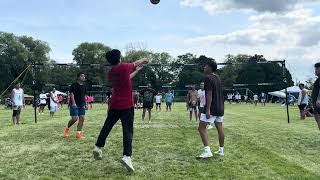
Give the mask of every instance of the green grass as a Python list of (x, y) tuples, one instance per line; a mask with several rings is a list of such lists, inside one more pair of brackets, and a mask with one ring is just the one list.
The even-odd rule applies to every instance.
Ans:
[[(135, 111), (135, 124), (133, 148), (133, 161), (136, 171), (132, 174), (128, 173), (119, 161), (122, 155), (122, 129), (119, 123), (115, 126), (107, 140), (107, 144), (103, 152), (104, 158), (101, 162), (93, 160), (92, 151), (95, 142), (106, 115), (105, 106), (95, 104), (94, 109), (87, 112), (85, 130), (86, 140), (78, 140), (74, 138), (75, 128), (72, 129), (72, 137), (66, 138), (61, 135), (69, 118), (67, 110), (60, 110), (53, 119), (49, 119), (47, 114), (39, 117), (37, 125), (33, 121), (33, 111), (30, 107), (22, 112), (23, 125), (13, 126), (10, 121), (11, 111), (0, 109), (0, 179), (109, 179), (242, 179), (320, 179), (320, 160), (319, 151), (320, 143), (319, 132), (312, 117), (302, 121), (298, 120), (298, 109), (291, 107), (291, 123), (287, 124), (285, 108), (277, 105), (269, 105), (265, 107), (249, 105), (226, 105), (225, 126), (226, 143), (225, 148), (225, 157), (199, 161), (194, 158), (203, 150), (197, 130), (197, 122), (188, 122), (188, 113), (184, 105), (176, 103), (171, 113), (153, 111), (153, 123), (144, 125), (141, 121), (141, 111)], [(216, 129), (209, 130), (211, 147), (214, 151), (218, 146)]]

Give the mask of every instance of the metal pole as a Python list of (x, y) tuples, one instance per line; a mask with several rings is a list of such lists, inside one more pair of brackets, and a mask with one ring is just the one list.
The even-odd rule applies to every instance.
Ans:
[(287, 119), (289, 125), (290, 121), (289, 110), (288, 95), (287, 88), (288, 84), (286, 74), (285, 61), (284, 59), (282, 63), (283, 73), (283, 79), (285, 86), (286, 102), (286, 103)]
[(36, 101), (36, 94), (35, 90), (36, 86), (35, 88), (36, 84), (36, 71), (35, 66), (37, 65), (33, 64), (32, 67), (32, 72), (33, 82), (32, 80), (33, 84), (33, 99), (34, 97), (33, 101), (34, 109), (34, 113), (35, 123), (37, 123), (37, 111), (36, 113), (37, 108)]

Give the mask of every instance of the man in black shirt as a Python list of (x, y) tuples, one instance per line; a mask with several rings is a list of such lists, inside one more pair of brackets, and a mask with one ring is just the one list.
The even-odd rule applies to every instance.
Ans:
[(147, 112), (148, 110), (149, 120), (148, 122), (150, 123), (151, 121), (151, 111), (153, 107), (153, 103), (154, 97), (157, 93), (156, 92), (153, 88), (152, 90), (151, 83), (148, 83), (148, 87), (142, 90), (141, 89), (141, 93), (143, 96), (143, 106), (142, 121), (144, 122), (146, 110)]
[(219, 150), (214, 153), (222, 157), (224, 154), (224, 132), (222, 124), (224, 119), (224, 101), (222, 85), (221, 81), (219, 77), (216, 73), (217, 65), (215, 61), (207, 62), (204, 68), (205, 77), (204, 82), (204, 87), (206, 100), (206, 104), (204, 108), (205, 112), (201, 113), (200, 120), (198, 130), (200, 134), (201, 139), (204, 146), (204, 150), (202, 154), (197, 158), (208, 158), (213, 156), (209, 144), (209, 140), (207, 130), (207, 126), (214, 123), (218, 132), (219, 138), (219, 146), (220, 144)]
[(86, 102), (86, 98), (87, 90), (84, 84), (85, 78), (85, 77), (84, 73), (78, 73), (77, 76), (77, 81), (71, 85), (70, 90), (70, 113), (71, 119), (68, 123), (67, 127), (64, 131), (64, 136), (69, 136), (70, 132), (70, 128), (74, 123), (78, 121), (78, 123), (76, 137), (80, 139), (83, 138), (82, 129), (84, 121), (85, 113), (85, 112), (87, 108)]
[(312, 99), (312, 103), (314, 114), (315, 119), (318, 125), (319, 131), (320, 129), (320, 92), (319, 94), (320, 86), (320, 63), (316, 63), (315, 66), (315, 75), (318, 77), (316, 81), (314, 82), (313, 87), (311, 99)]

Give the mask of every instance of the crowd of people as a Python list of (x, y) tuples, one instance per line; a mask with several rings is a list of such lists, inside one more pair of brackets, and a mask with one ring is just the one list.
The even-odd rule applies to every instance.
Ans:
[(230, 104), (234, 103), (239, 104), (243, 103), (243, 102), (247, 104), (250, 103), (255, 105), (256, 107), (259, 102), (264, 106), (266, 106), (266, 105), (268, 98), (267, 94), (265, 92), (261, 92), (260, 95), (254, 94), (252, 96), (248, 96), (248, 94), (242, 95), (238, 92), (234, 93), (228, 93), (226, 97), (226, 99), (229, 103)]
[[(142, 121), (145, 121), (146, 112), (148, 112), (148, 122), (152, 121), (151, 112), (155, 102), (157, 111), (161, 111), (161, 105), (163, 101), (166, 103), (166, 111), (171, 111), (172, 105), (174, 101), (174, 94), (169, 90), (164, 94), (155, 91), (149, 82), (146, 88), (139, 91), (133, 89), (132, 78), (143, 69), (143, 65), (149, 62), (146, 58), (130, 63), (121, 63), (121, 52), (118, 50), (112, 50), (106, 53), (106, 59), (113, 66), (108, 72), (106, 78), (112, 83), (112, 91), (107, 94), (107, 98), (108, 110), (106, 119), (101, 129), (94, 147), (93, 152), (94, 159), (98, 160), (102, 160), (102, 149), (105, 145), (111, 130), (120, 118), (123, 132), (123, 157), (121, 160), (122, 164), (130, 171), (134, 171), (131, 157), (132, 155), (132, 147), (134, 123), (134, 109), (142, 107)], [(199, 135), (203, 146), (203, 152), (196, 158), (200, 159), (211, 158), (213, 154), (209, 145), (209, 136), (207, 130), (215, 126), (218, 134), (219, 148), (215, 153), (219, 156), (224, 156), (224, 130), (223, 126), (224, 118), (224, 95), (221, 81), (219, 77), (216, 73), (217, 69), (217, 64), (213, 61), (206, 63), (204, 67), (204, 78), (199, 87), (198, 91), (194, 85), (187, 93), (186, 104), (187, 109), (190, 113), (190, 121), (192, 121), (193, 113), (196, 121), (199, 121), (198, 128)], [(84, 83), (86, 78), (84, 72), (77, 73), (76, 81), (71, 84), (67, 101), (70, 115), (70, 119), (66, 124), (63, 133), (66, 137), (70, 136), (72, 126), (77, 122), (76, 133), (75, 137), (79, 139), (84, 139), (82, 130), (84, 125), (86, 110), (92, 107), (94, 100), (94, 96), (88, 96), (88, 92)], [(318, 77), (314, 85), (311, 97), (311, 104), (303, 84), (299, 85), (301, 91), (299, 95), (298, 102), (300, 113), (300, 118), (304, 120), (306, 116), (314, 116), (320, 130), (320, 63), (315, 64), (315, 73)], [(60, 103), (65, 99), (59, 96), (55, 88), (48, 93), (42, 92), (39, 96), (39, 113), (43, 114), (45, 106), (49, 105), (50, 117), (53, 117), (58, 108)], [(24, 91), (21, 87), (20, 83), (16, 83), (11, 95), (11, 102), (6, 102), (12, 105), (13, 113), (12, 118), (13, 124), (20, 124), (20, 116), (21, 110), (25, 105)], [(264, 107), (267, 100), (267, 94), (262, 92), (259, 97), (256, 93), (252, 98), (255, 105), (260, 101)], [(230, 103), (234, 102), (241, 103), (242, 97), (239, 93), (227, 95), (227, 99)], [(246, 102), (251, 100), (246, 95), (244, 99)]]
[[(131, 158), (132, 154), (133, 125), (134, 117), (134, 108), (137, 108), (141, 101), (143, 110), (142, 115), (142, 120), (144, 121), (146, 112), (148, 111), (148, 120), (151, 121), (151, 112), (155, 98), (156, 110), (161, 110), (161, 104), (163, 96), (160, 92), (156, 92), (150, 85), (140, 91), (133, 91), (131, 79), (143, 68), (142, 64), (147, 64), (149, 60), (145, 59), (139, 60), (132, 63), (121, 63), (120, 59), (121, 55), (120, 51), (116, 50), (112, 50), (106, 54), (106, 58), (112, 67), (108, 74), (107, 78), (111, 81), (113, 89), (111, 98), (109, 101), (109, 108), (107, 118), (99, 134), (93, 153), (95, 160), (102, 160), (102, 149), (105, 145), (108, 136), (116, 122), (120, 119), (123, 131), (123, 158), (120, 160), (129, 171), (134, 171)], [(206, 78), (201, 85), (202, 86), (201, 91), (196, 91), (194, 87), (188, 94), (187, 101), (190, 116), (194, 110), (196, 119), (200, 119), (198, 130), (204, 147), (204, 152), (197, 158), (208, 158), (213, 156), (209, 145), (209, 141), (207, 131), (207, 126), (214, 124), (218, 130), (220, 147), (216, 154), (220, 155), (224, 155), (224, 134), (222, 124), (224, 117), (224, 108), (223, 93), (220, 78), (215, 73), (217, 69), (217, 64), (214, 62), (208, 62), (204, 69)], [(170, 111), (174, 96), (169, 90), (164, 96), (165, 102), (166, 100), (167, 111)], [(197, 113), (198, 105), (201, 110), (201, 114)]]

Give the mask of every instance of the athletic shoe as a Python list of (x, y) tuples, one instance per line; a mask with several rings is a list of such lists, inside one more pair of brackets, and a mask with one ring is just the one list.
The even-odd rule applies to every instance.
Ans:
[(65, 128), (64, 132), (64, 136), (67, 137), (70, 135), (70, 129), (69, 128)]
[(224, 152), (219, 150), (213, 153), (220, 156), (224, 156)]
[(213, 127), (211, 124), (207, 126), (207, 129), (212, 129)]
[(211, 151), (207, 152), (208, 151), (204, 151), (201, 155), (196, 158), (199, 159), (204, 159), (209, 158), (213, 156)]
[(96, 146), (95, 147), (93, 151), (93, 155), (95, 160), (102, 160), (102, 152), (101, 148), (100, 148)]
[(130, 156), (123, 156), (122, 160), (121, 161), (121, 162), (126, 168), (129, 172), (133, 172), (134, 170), (132, 163), (131, 158)]
[(80, 131), (79, 130), (76, 134), (76, 138), (80, 139), (84, 139), (86, 137), (84, 137), (82, 132)]

